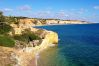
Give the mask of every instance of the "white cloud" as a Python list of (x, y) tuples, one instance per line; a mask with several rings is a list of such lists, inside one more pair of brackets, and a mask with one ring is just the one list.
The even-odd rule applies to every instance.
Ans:
[(20, 10), (25, 11), (23, 10), (27, 11), (33, 9), (28, 5), (22, 5), (24, 6), (20, 6), (19, 9)]
[(36, 12), (34, 13), (35, 17), (44, 18), (50, 18), (52, 16), (52, 12), (47, 10), (46, 11), (42, 11)]
[(41, 11), (33, 13), (33, 15), (37, 16), (35, 17), (44, 18), (53, 18), (62, 19), (63, 17), (63, 19), (68, 17), (69, 15), (64, 12), (66, 11), (61, 10), (58, 12), (57, 13), (50, 10), (44, 10), (46, 11)]
[(63, 10), (59, 10), (61, 11), (57, 12), (55, 17), (58, 18), (62, 18), (60, 19), (64, 18), (63, 19), (68, 17), (70, 15), (66, 14), (67, 13)]
[(98, 10), (99, 8), (99, 4), (98, 6), (93, 6), (95, 7), (93, 8)]
[(70, 11), (60, 10), (56, 12), (49, 10), (44, 10), (46, 11), (42, 11), (36, 12), (31, 14), (31, 18), (33, 15), (33, 17), (42, 18), (50, 18), (63, 19), (75, 19), (76, 18), (77, 19), (79, 17), (77, 12), (77, 14)]
[(85, 14), (83, 13), (87, 12), (87, 10), (83, 8), (82, 8), (77, 12), (80, 14)]
[(3, 11), (8, 12), (10, 12), (14, 10), (9, 8), (8, 8), (4, 8)]

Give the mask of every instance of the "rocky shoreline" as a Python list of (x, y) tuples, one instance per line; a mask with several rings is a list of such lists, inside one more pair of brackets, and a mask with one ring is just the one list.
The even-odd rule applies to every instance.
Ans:
[[(71, 20), (73, 21), (69, 20), (66, 21), (62, 20), (58, 20), (50, 19), (52, 20), (47, 20), (39, 19), (41, 20), (35, 19), (20, 19), (20, 20), (19, 24), (11, 24), (9, 25), (13, 27), (13, 30), (9, 32), (9, 35), (13, 36), (13, 34), (18, 35), (22, 35), (22, 32), (28, 29), (28, 30), (37, 35), (42, 39), (38, 40), (34, 40), (30, 42), (28, 43), (30, 44), (26, 44), (25, 42), (25, 45), (23, 41), (23, 43), (19, 41), (16, 41), (16, 46), (12, 48), (8, 48), (10, 50), (9, 51), (5, 50), (8, 47), (2, 47), (3, 53), (1, 50), (0, 52), (1, 56), (2, 56), (1, 61), (3, 57), (3, 59), (8, 61), (9, 58), (9, 62), (10, 63), (6, 62), (6, 65), (4, 65), (4, 64), (3, 60), (0, 64), (3, 66), (10, 65), (13, 66), (35, 66), (36, 64), (35, 57), (36, 59), (37, 53), (39, 53), (48, 47), (52, 44), (57, 45), (58, 43), (58, 34), (56, 32), (50, 31), (43, 29), (41, 29), (33, 28), (33, 26), (48, 25), (54, 25), (58, 24), (56, 25), (65, 24), (88, 24), (88, 22), (79, 21), (75, 20), (76, 21)], [(3, 52), (7, 52), (6, 56), (7, 54), (6, 58), (2, 55), (4, 54)], [(35, 64), (31, 65), (31, 63), (32, 62)]]
[[(10, 51), (4, 50), (7, 48), (8, 47), (3, 47), (5, 48), (1, 47), (3, 48), (1, 49), (5, 51), (3, 52), (7, 52), (7, 55), (10, 55), (5, 59), (7, 62), (9, 58), (9, 62), (10, 63), (6, 62), (6, 65), (4, 65), (4, 62), (1, 63), (2, 66), (10, 65), (13, 66), (30, 66), (31, 59), (33, 61), (34, 58), (34, 64), (35, 62), (34, 66), (36, 65), (35, 60), (35, 58), (36, 54), (42, 51), (48, 47), (49, 47), (50, 44), (54, 44), (57, 45), (58, 41), (58, 34), (55, 32), (42, 29), (33, 28), (31, 27), (26, 28), (24, 27), (26, 26), (22, 26), (25, 28), (17, 27), (20, 29), (19, 30), (19, 33), (16, 34), (20, 34), (22, 33), (20, 32), (26, 29), (30, 29), (30, 31), (36, 34), (43, 39), (37, 40), (33, 40), (33, 41), (32, 43), (31, 41), (29, 45), (27, 44), (24, 45), (24, 43), (20, 44), (22, 43), (18, 41), (16, 41), (16, 46), (12, 48), (8, 48), (9, 50)], [(0, 51), (2, 55), (3, 57), (2, 56), (1, 61), (4, 56), (3, 55), (4, 53), (1, 51)], [(15, 25), (15, 23), (12, 27), (16, 29)], [(8, 34), (13, 35), (12, 33), (13, 33), (12, 31)], [(14, 32), (17, 32), (18, 32), (18, 31), (18, 30), (14, 30)], [(34, 42), (34, 45), (36, 46), (33, 46), (33, 42)], [(31, 66), (33, 66), (32, 64)], [(17, 33), (14, 33), (15, 34)]]
[(68, 24), (90, 24), (91, 22), (84, 21), (76, 20), (67, 20), (53, 19), (46, 19), (32, 18), (24, 18), (26, 19), (22, 19), (18, 20), (21, 22), (19, 23), (22, 27), (22, 25), (31, 26), (41, 26), (44, 25), (42, 26), (47, 25), (55, 25)]
[[(17, 60), (17, 62), (15, 66), (28, 66), (30, 62), (34, 57), (35, 59), (36, 53), (40, 52), (48, 47), (49, 47), (50, 44), (57, 44), (58, 42), (58, 34), (54, 32), (50, 31), (46, 31), (47, 33), (44, 38), (43, 40), (42, 38), (42, 41), (40, 45), (35, 47), (27, 47), (17, 51), (16, 50), (12, 56), (13, 58)], [(35, 65), (35, 64), (34, 63), (34, 65)]]

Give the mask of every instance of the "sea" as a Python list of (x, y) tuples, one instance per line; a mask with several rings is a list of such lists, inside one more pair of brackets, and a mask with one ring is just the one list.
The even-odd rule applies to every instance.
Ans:
[(62, 25), (58, 25), (42, 26), (38, 26), (35, 28), (45, 29), (53, 31), (58, 33), (59, 39), (58, 46), (52, 47), (50, 47), (40, 53), (39, 59), (37, 60), (38, 66), (99, 66), (99, 25), (98, 23), (96, 24), (78, 24)]

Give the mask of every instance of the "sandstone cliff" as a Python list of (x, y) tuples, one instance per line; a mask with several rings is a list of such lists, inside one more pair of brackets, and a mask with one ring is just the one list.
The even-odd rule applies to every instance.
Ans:
[[(17, 34), (19, 35), (23, 33), (22, 32), (26, 29), (28, 29), (32, 32), (36, 34), (42, 38), (41, 40), (34, 40), (34, 41), (30, 43), (30, 46), (26, 46), (20, 49), (16, 49), (12, 50), (11, 54), (10, 52), (11, 56), (9, 56), (13, 59), (11, 60), (14, 60), (15, 64), (14, 66), (28, 66), (32, 59), (35, 58), (36, 53), (37, 53), (47, 48), (48, 47), (50, 46), (48, 45), (55, 44), (57, 45), (58, 41), (58, 34), (56, 32), (45, 30), (33, 28), (32, 26), (41, 25), (45, 25), (60, 24), (88, 24), (88, 22), (75, 20), (61, 20), (47, 19), (20, 19), (20, 21), (18, 25), (14, 24), (11, 24), (12, 28), (13, 26), (13, 31), (12, 31), (9, 33), (10, 35)], [(36, 43), (35, 47), (34, 48), (33, 44)], [(35, 66), (35, 60), (34, 62), (34, 66)]]
[(13, 66), (17, 63), (15, 61), (17, 60), (13, 59), (12, 60), (11, 54), (11, 52), (12, 54), (14, 50), (15, 49), (11, 48), (0, 46), (0, 66), (11, 66), (9, 65)]
[(19, 21), (20, 27), (22, 25), (29, 26), (33, 26), (37, 25), (35, 26), (40, 25), (46, 25), (59, 24), (88, 24), (89, 22), (77, 20), (66, 20), (52, 19), (35, 19), (37, 18), (33, 19), (32, 18), (30, 19), (31, 18), (28, 18), (24, 19), (20, 19), (20, 23)]
[[(58, 34), (54, 32), (51, 31), (47, 31), (47, 30), (42, 30), (46, 34), (42, 35), (42, 33), (39, 33), (39, 35), (43, 36), (43, 38), (40, 44), (39, 44), (39, 46), (35, 46), (35, 47), (26, 47), (22, 49), (16, 50), (16, 51), (14, 51), (13, 56), (13, 58), (17, 60), (17, 63), (16, 66), (28, 66), (32, 59), (33, 60), (33, 58), (35, 58), (35, 54), (47, 48), (47, 47), (49, 47), (50, 44), (57, 44), (58, 43)], [(38, 29), (35, 29), (35, 30), (38, 30)], [(34, 63), (34, 66), (35, 66), (35, 63)], [(36, 32), (37, 33), (37, 32)], [(35, 62), (35, 61), (34, 61)]]
[[(17, 49), (19, 48), (16, 49), (16, 47), (11, 54), (11, 56), (14, 60), (15, 59), (16, 64), (13, 66), (28, 66), (32, 59), (35, 58), (35, 54), (45, 49), (51, 45), (52, 44), (56, 44), (57, 46), (58, 40), (58, 34), (55, 32), (42, 29), (32, 28), (34, 27), (28, 26), (26, 28), (26, 25), (22, 25), (18, 24), (20, 25), (11, 24), (12, 28), (13, 26), (13, 31), (9, 33), (12, 35), (14, 34), (15, 36), (15, 34), (19, 35), (22, 34), (23, 31), (27, 29), (28, 29), (32, 32), (36, 34), (41, 37), (41, 40), (32, 40), (34, 41), (30, 42), (30, 45), (26, 44), (28, 45), (25, 44), (26, 46), (22, 48)], [(34, 66), (35, 66), (35, 60), (34, 62)], [(19, 45), (17, 44), (16, 44), (17, 46)], [(19, 43), (18, 41), (17, 43)], [(35, 47), (34, 45), (35, 43)]]

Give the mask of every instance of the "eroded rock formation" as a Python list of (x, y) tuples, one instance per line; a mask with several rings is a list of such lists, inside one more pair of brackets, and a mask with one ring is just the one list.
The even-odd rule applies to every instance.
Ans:
[(66, 20), (52, 19), (39, 19), (33, 18), (35, 19), (31, 18), (28, 18), (24, 19), (20, 19), (20, 20), (19, 24), (22, 25), (33, 26), (37, 25), (35, 26), (40, 25), (47, 25), (60, 24), (88, 24), (89, 22), (77, 20)]
[(15, 34), (19, 35), (23, 33), (22, 32), (26, 29), (28, 29), (32, 32), (38, 35), (41, 39), (39, 40), (34, 40), (30, 42), (30, 44), (23, 43), (19, 41), (16, 41), (16, 45), (14, 50), (11, 55), (12, 58), (16, 60), (15, 62), (17, 63), (13, 66), (28, 66), (30, 62), (34, 57), (35, 59), (35, 55), (36, 53), (41, 51), (47, 48), (47, 46), (48, 48), (50, 44), (56, 44), (57, 46), (58, 40), (58, 34), (56, 32), (50, 31), (43, 29), (31, 28), (33, 27), (29, 26), (25, 27), (25, 26), (26, 25), (22, 26), (23, 25), (19, 26), (20, 24), (18, 26), (13, 24), (11, 26), (13, 27), (13, 31), (9, 33), (11, 34), (12, 32), (12, 36), (14, 34), (15, 36)]
[[(26, 29), (28, 29), (32, 32), (36, 34), (42, 38), (39, 40), (32, 40), (34, 41), (30, 42), (30, 45), (28, 45), (25, 43), (26, 44), (22, 43), (25, 45), (23, 45), (19, 43), (21, 42), (16, 42), (20, 44), (15, 44), (17, 45), (15, 46), (18, 48), (8, 48), (11, 50), (9, 51), (4, 48), (3, 47), (3, 51), (0, 51), (1, 54), (2, 52), (1, 58), (2, 58), (4, 59), (0, 61), (7, 60), (4, 62), (8, 63), (5, 65), (12, 64), (14, 66), (28, 66), (30, 62), (34, 57), (35, 59), (35, 55), (36, 53), (41, 51), (47, 48), (47, 46), (48, 48), (50, 44), (56, 44), (57, 46), (58, 40), (58, 34), (55, 32), (42, 29), (37, 29), (32, 27), (32, 26), (39, 25), (44, 25), (59, 24), (86, 24), (89, 22), (81, 21), (73, 20), (75, 21), (71, 20), (61, 20), (47, 19), (48, 20), (44, 19), (38, 19), (40, 20), (36, 19), (20, 19), (20, 21), (18, 25), (14, 24), (12, 24), (10, 25), (14, 28), (13, 29), (9, 34), (11, 35), (15, 34), (19, 35), (23, 33), (22, 32)], [(34, 62), (34, 66), (35, 66), (35, 60)], [(3, 63), (2, 61), (1, 63)]]

